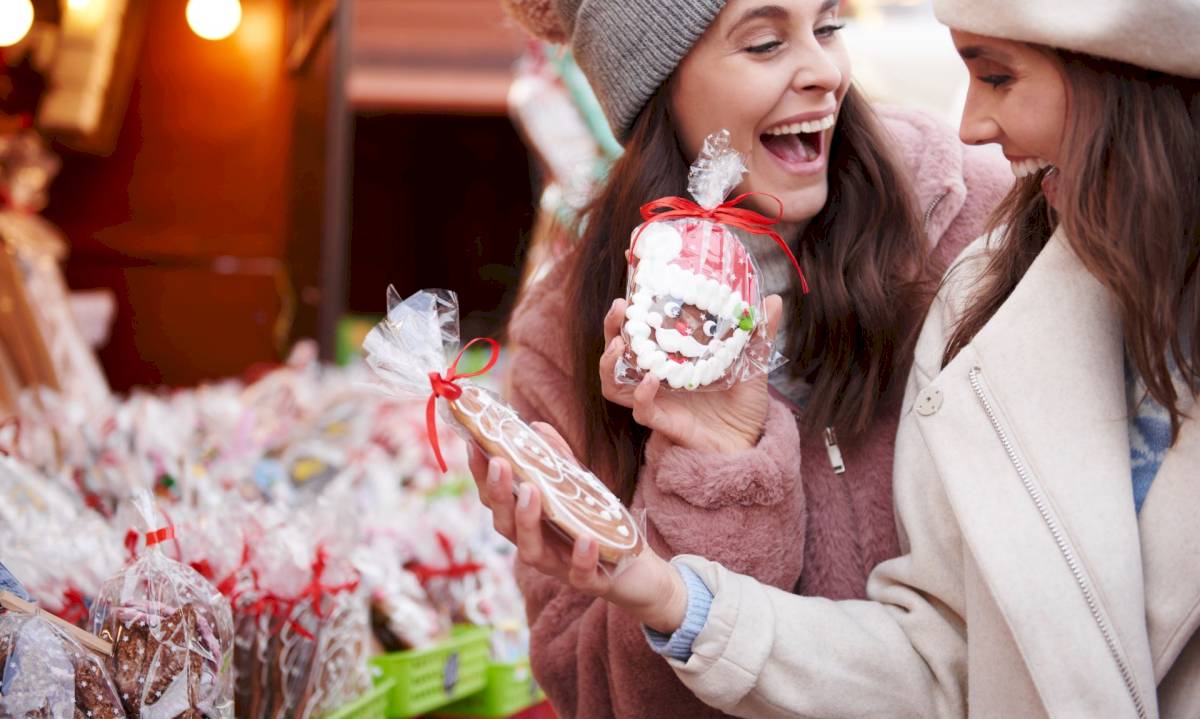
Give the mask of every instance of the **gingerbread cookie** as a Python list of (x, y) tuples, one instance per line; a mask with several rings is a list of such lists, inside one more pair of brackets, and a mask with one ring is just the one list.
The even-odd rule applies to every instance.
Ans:
[(617, 497), (592, 474), (561, 454), (520, 418), (514, 410), (491, 392), (470, 384), (462, 384), (462, 395), (448, 404), (454, 417), (487, 454), (510, 461), (517, 480), (531, 482), (538, 488), (543, 499), (543, 513), (548, 521), (573, 540), (586, 532), (598, 540), (601, 561), (612, 563), (635, 556), (643, 548), (643, 538), (633, 518)]
[(738, 371), (737, 363), (758, 326), (761, 300), (755, 267), (743, 244), (730, 229), (701, 218), (648, 224), (635, 231), (628, 306), (622, 334), (627, 346), (628, 380), (635, 381), (648, 372), (676, 389), (698, 389), (727, 379)]
[(213, 664), (220, 654), (213, 637), (212, 624), (194, 604), (189, 604), (165, 615), (120, 610), (109, 615), (100, 635), (113, 643), (113, 671), (115, 684), (130, 718), (149, 717), (167, 719), (214, 718), (209, 695), (222, 667)]

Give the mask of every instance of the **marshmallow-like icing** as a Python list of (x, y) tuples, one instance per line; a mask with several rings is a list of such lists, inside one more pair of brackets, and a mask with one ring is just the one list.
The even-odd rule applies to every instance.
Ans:
[(655, 262), (665, 262), (679, 255), (683, 244), (683, 238), (675, 228), (668, 224), (659, 222), (649, 224), (642, 227), (633, 251), (635, 256), (640, 260)]
[[(742, 329), (742, 319), (750, 305), (741, 292), (754, 293), (756, 284), (749, 256), (726, 229), (702, 221), (690, 224), (655, 221), (640, 228), (633, 251), (634, 259), (629, 300), (622, 329), (630, 352), (630, 363), (676, 389), (702, 387), (725, 377), (748, 343), (756, 322)], [(675, 329), (683, 321), (687, 328)]]

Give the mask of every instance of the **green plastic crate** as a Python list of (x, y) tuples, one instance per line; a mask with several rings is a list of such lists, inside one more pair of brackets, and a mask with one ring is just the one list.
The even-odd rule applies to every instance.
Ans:
[(357, 699), (325, 717), (324, 719), (387, 719), (388, 700), (395, 683), (393, 679), (383, 679), (369, 691)]
[(387, 716), (391, 719), (402, 719), (426, 713), (479, 691), (485, 686), (487, 664), (489, 656), (490, 630), (482, 627), (462, 626), (455, 628), (451, 637), (443, 642), (430, 648), (388, 654), (373, 658), (371, 663), (379, 669), (381, 678), (395, 680), (390, 696)]
[(533, 677), (527, 660), (516, 663), (489, 663), (487, 669), (487, 684), (482, 691), (446, 706), (435, 713), (439, 716), (452, 717), (468, 717), (482, 719), (500, 719), (514, 715), (543, 700), (544, 696)]

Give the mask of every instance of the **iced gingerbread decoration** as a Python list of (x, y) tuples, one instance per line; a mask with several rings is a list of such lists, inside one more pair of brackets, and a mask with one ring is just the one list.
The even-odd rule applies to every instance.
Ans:
[(727, 131), (709, 137), (689, 176), (689, 190), (697, 202), (677, 197), (659, 199), (641, 208), (645, 222), (634, 231), (630, 249), (626, 317), (621, 331), (627, 350), (617, 367), (617, 381), (637, 384), (649, 373), (676, 390), (725, 389), (739, 382), (770, 371), (783, 362), (766, 335), (764, 302), (756, 263), (736, 234), (735, 228), (772, 237), (800, 274), (803, 291), (808, 291), (798, 264), (787, 245), (771, 227), (777, 220), (738, 206), (752, 195), (746, 194), (721, 204), (747, 171), (739, 154), (730, 147)]
[[(636, 522), (620, 501), (597, 477), (564, 455), (537, 433), (512, 408), (492, 392), (464, 380), (486, 373), (498, 359), (498, 347), (492, 339), (475, 340), (460, 350), (456, 295), (445, 290), (420, 292), (401, 302), (393, 287), (388, 290), (389, 317), (370, 332), (364, 344), (368, 363), (396, 396), (427, 399), (427, 428), (434, 451), (444, 472), (434, 416), (439, 398), (452, 425), (489, 455), (510, 461), (517, 482), (530, 482), (540, 490), (546, 520), (570, 540), (586, 534), (598, 540), (601, 561), (617, 565), (641, 552), (644, 540)], [(492, 351), (491, 360), (479, 371), (459, 374), (458, 367), (467, 348), (479, 342), (488, 344)], [(455, 356), (447, 369), (447, 356)]]

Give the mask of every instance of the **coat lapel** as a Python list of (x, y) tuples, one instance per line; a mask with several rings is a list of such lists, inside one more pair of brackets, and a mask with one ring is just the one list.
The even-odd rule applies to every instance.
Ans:
[(1142, 509), (1140, 527), (1146, 589), (1147, 622), (1156, 680), (1161, 680), (1200, 624), (1200, 522), (1196, 521), (1195, 511), (1200, 507), (1200, 422), (1193, 420), (1185, 421), (1177, 443), (1166, 456)]
[[(968, 347), (933, 382), (942, 395), (942, 408), (919, 421), (942, 476), (972, 554), (1009, 625), (1050, 715), (1114, 715), (1134, 712), (1115, 652), (1151, 716), (1155, 713), (1154, 683), (1145, 618), (1141, 555), (1132, 494), (1121, 332), (1111, 295), (1083, 268), (1062, 237), (1056, 235), (1041, 253), (1010, 298)], [(1090, 587), (1091, 604), (1080, 585)]]

